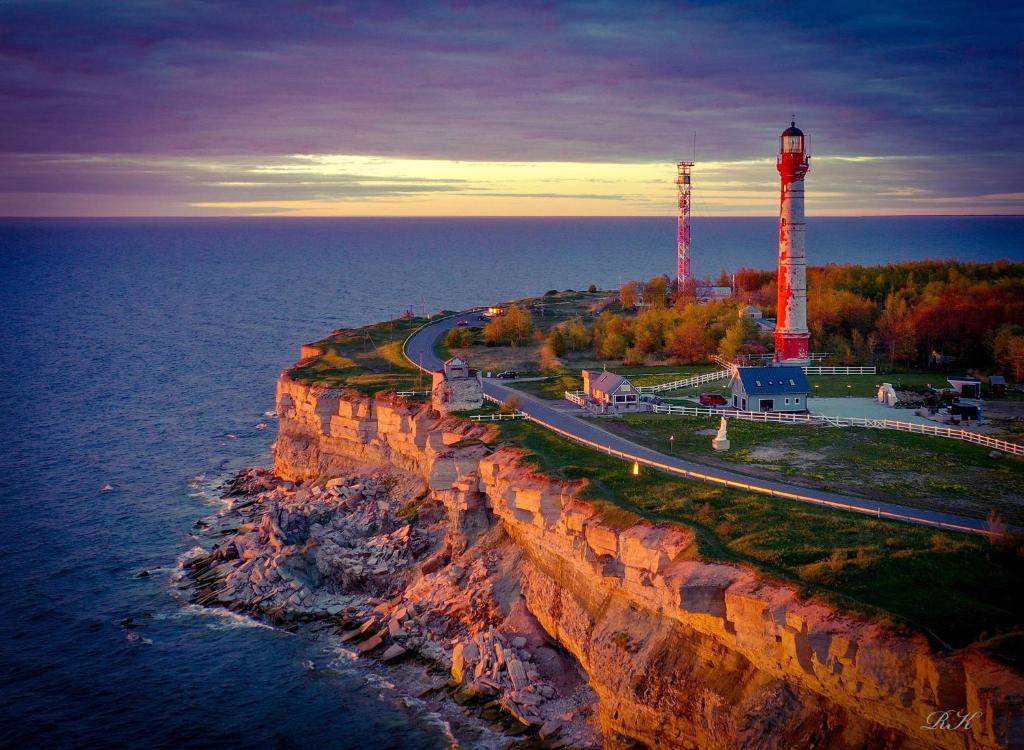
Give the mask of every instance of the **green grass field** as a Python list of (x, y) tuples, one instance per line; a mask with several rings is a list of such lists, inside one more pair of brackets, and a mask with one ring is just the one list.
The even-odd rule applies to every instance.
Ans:
[(729, 420), (730, 451), (713, 451), (707, 431), (718, 427), (718, 418), (635, 413), (605, 426), (651, 448), (668, 452), (671, 444), (673, 454), (762, 476), (774, 476), (805, 485), (983, 519), (994, 509), (1007, 522), (1024, 526), (1024, 461), (1008, 456), (998, 460), (990, 458), (988, 448), (944, 438), (890, 431), (855, 428), (831, 428)]
[(992, 647), (1004, 658), (1024, 658), (1024, 636), (1018, 628), (1024, 617), (1024, 559), (996, 552), (986, 541), (977, 538), (823, 509), (672, 477), (646, 469), (633, 477), (629, 464), (569, 442), (530, 422), (498, 422), (503, 439), (531, 452), (528, 460), (553, 477), (590, 480), (585, 495), (595, 502), (608, 522), (623, 528), (640, 518), (679, 524), (695, 531), (699, 558), (740, 563), (796, 585), (835, 604), (896, 625), (906, 625), (932, 634), (954, 647), (968, 646), (998, 634), (1009, 634)]

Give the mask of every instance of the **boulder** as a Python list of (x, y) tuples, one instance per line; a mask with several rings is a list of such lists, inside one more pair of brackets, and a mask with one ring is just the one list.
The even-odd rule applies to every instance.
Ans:
[(452, 654), (452, 664), (451, 673), (454, 680), (460, 682), (464, 679), (465, 661), (465, 648), (464, 644), (460, 642), (454, 646)]
[(522, 690), (526, 688), (529, 683), (526, 673), (522, 663), (519, 659), (513, 657), (508, 659), (507, 664), (507, 668), (509, 676), (516, 690)]
[(358, 645), (359, 652), (365, 654), (379, 647), (383, 643), (384, 637), (383, 632), (378, 632)]
[(403, 657), (407, 653), (406, 649), (399, 645), (393, 644), (386, 649), (381, 656), (381, 660), (386, 663), (395, 661)]
[(549, 720), (542, 725), (539, 731), (539, 735), (542, 740), (548, 740), (557, 736), (562, 730), (563, 724), (557, 720)]

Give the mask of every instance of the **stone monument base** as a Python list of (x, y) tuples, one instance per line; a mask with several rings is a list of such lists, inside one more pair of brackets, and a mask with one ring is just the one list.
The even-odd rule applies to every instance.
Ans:
[(730, 441), (726, 438), (720, 439), (716, 437), (712, 441), (712, 446), (714, 450), (719, 451), (724, 451), (730, 449)]

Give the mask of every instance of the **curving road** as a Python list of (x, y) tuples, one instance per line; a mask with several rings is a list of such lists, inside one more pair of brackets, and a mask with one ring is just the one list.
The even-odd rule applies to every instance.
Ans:
[[(881, 518), (891, 519), (966, 533), (986, 535), (986, 521), (860, 498), (773, 481), (754, 478), (726, 470), (706, 466), (650, 449), (602, 429), (591, 421), (579, 418), (577, 407), (556, 407), (560, 402), (552, 402), (509, 387), (496, 380), (484, 379), (484, 396), (499, 402), (512, 395), (516, 396), (531, 420), (574, 441), (628, 461), (634, 461), (667, 473), (758, 493)], [(435, 344), (444, 333), (455, 327), (460, 319), (477, 317), (478, 310), (471, 310), (426, 324), (409, 336), (404, 345), (404, 354), (409, 361), (429, 372), (441, 369), (443, 363), (434, 350)]]

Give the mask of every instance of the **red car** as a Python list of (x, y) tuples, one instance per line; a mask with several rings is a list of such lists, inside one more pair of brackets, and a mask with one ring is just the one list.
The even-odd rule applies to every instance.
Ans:
[(457, 322), (456, 326), (459, 327), (467, 327), (469, 324), (468, 320), (462, 319)]
[(699, 404), (707, 406), (725, 406), (728, 402), (726, 398), (717, 393), (708, 392), (699, 394)]

